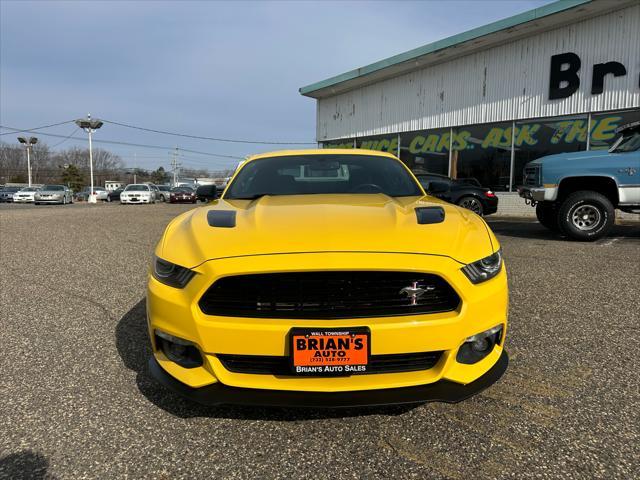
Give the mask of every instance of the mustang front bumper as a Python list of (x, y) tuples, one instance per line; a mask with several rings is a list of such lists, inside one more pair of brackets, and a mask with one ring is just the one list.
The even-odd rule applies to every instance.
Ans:
[[(154, 355), (150, 362), (151, 372), (160, 382), (198, 402), (211, 404), (228, 403), (250, 403), (272, 405), (318, 405), (328, 403), (332, 406), (375, 405), (432, 401), (456, 402), (475, 394), (497, 380), (506, 369), (507, 361), (504, 345), (507, 327), (508, 292), (505, 268), (493, 279), (473, 285), (461, 270), (461, 264), (447, 257), (409, 254), (336, 252), (325, 253), (288, 254), (240, 257), (208, 261), (195, 268), (196, 274), (184, 289), (171, 288), (150, 276), (147, 295), (147, 314)], [(431, 273), (439, 275), (450, 284), (462, 301), (456, 310), (440, 313), (372, 318), (357, 318), (329, 320), (244, 318), (207, 315), (199, 308), (198, 300), (216, 279), (231, 275), (291, 271), (293, 265), (297, 271), (340, 270), (382, 270)], [(226, 369), (218, 355), (250, 355), (284, 357), (289, 356), (287, 339), (292, 328), (346, 328), (366, 327), (370, 329), (371, 355), (408, 354), (414, 352), (443, 352), (436, 364), (425, 370), (379, 373), (333, 377), (240, 373)], [(203, 366), (185, 368), (168, 359), (155, 342), (156, 332), (162, 332), (193, 343), (202, 355)], [(458, 363), (456, 357), (466, 338), (502, 325), (502, 337), (490, 353), (475, 364)]]

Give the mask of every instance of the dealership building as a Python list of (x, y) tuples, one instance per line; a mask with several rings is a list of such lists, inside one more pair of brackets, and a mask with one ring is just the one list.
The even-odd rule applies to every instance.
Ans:
[(299, 93), (317, 100), (317, 140), (323, 147), (364, 148), (391, 152), (398, 155), (413, 171), (445, 174), (457, 178), (474, 178), (497, 192), (514, 192), (521, 181), (524, 164), (536, 158), (555, 153), (608, 148), (615, 140), (617, 127), (640, 119), (640, 0), (563, 0), (450, 37), (301, 88)]

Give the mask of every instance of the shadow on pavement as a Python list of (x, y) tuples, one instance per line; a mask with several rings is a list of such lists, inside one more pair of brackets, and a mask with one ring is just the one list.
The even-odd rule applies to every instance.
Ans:
[(46, 480), (56, 480), (54, 476), (48, 472), (49, 463), (45, 456), (39, 453), (35, 453), (29, 450), (24, 450), (20, 452), (0, 457), (0, 478), (13, 479)]
[(200, 417), (255, 420), (284, 421), (308, 420), (326, 418), (339, 418), (372, 415), (399, 415), (412, 410), (417, 405), (407, 405), (372, 408), (343, 409), (263, 408), (232, 406), (209, 407), (194, 403), (163, 387), (152, 378), (148, 370), (148, 359), (152, 353), (147, 331), (145, 299), (142, 299), (121, 318), (116, 328), (116, 347), (125, 366), (137, 373), (136, 381), (138, 389), (147, 399), (158, 407), (175, 416), (183, 418)]
[[(569, 240), (558, 233), (549, 230), (541, 225), (534, 219), (526, 219), (522, 218), (510, 219), (500, 219), (486, 218), (487, 222), (495, 234), (503, 236), (565, 242)], [(607, 239), (618, 238), (640, 238), (640, 223), (625, 222), (625, 223), (615, 225), (608, 236), (599, 241), (604, 243)]]

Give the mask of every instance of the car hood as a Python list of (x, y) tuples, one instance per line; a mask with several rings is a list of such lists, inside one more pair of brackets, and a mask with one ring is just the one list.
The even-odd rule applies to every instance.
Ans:
[[(466, 264), (489, 255), (498, 248), (498, 242), (482, 219), (471, 212), (431, 197), (414, 197), (392, 198), (382, 194), (356, 195), (311, 195), (265, 196), (255, 200), (219, 200), (176, 217), (168, 226), (155, 252), (162, 258), (182, 266), (194, 267), (208, 260), (242, 256), (288, 253), (320, 252), (391, 252), (442, 255)], [(445, 212), (445, 221), (433, 224), (417, 224), (416, 207), (441, 206)], [(207, 215), (210, 210), (236, 211), (236, 226), (231, 228), (209, 226)]]
[(33, 192), (36, 194), (49, 194), (47, 195), (54, 194), (59, 194), (61, 195), (65, 193), (64, 191), (60, 190), (40, 190), (37, 192)]
[(544, 164), (557, 163), (565, 163), (568, 161), (582, 161), (593, 158), (600, 158), (608, 156), (609, 154), (608, 150), (590, 150), (592, 151), (587, 151), (564, 153), (545, 156), (527, 163), (527, 166), (531, 166)]

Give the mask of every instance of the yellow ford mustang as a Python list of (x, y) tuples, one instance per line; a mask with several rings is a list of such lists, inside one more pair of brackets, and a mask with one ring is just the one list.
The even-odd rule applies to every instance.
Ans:
[[(393, 155), (365, 150), (324, 149), (280, 152), (253, 156), (240, 167), (220, 199), (174, 218), (156, 248), (148, 283), (147, 307), (148, 323), (153, 352), (149, 367), (154, 377), (167, 387), (195, 401), (206, 404), (302, 405), (314, 407), (376, 405), (433, 401), (458, 402), (489, 386), (503, 374), (509, 361), (503, 347), (507, 325), (508, 289), (499, 243), (485, 222), (472, 212), (427, 196), (409, 169)], [(215, 186), (208, 195), (215, 199)]]

